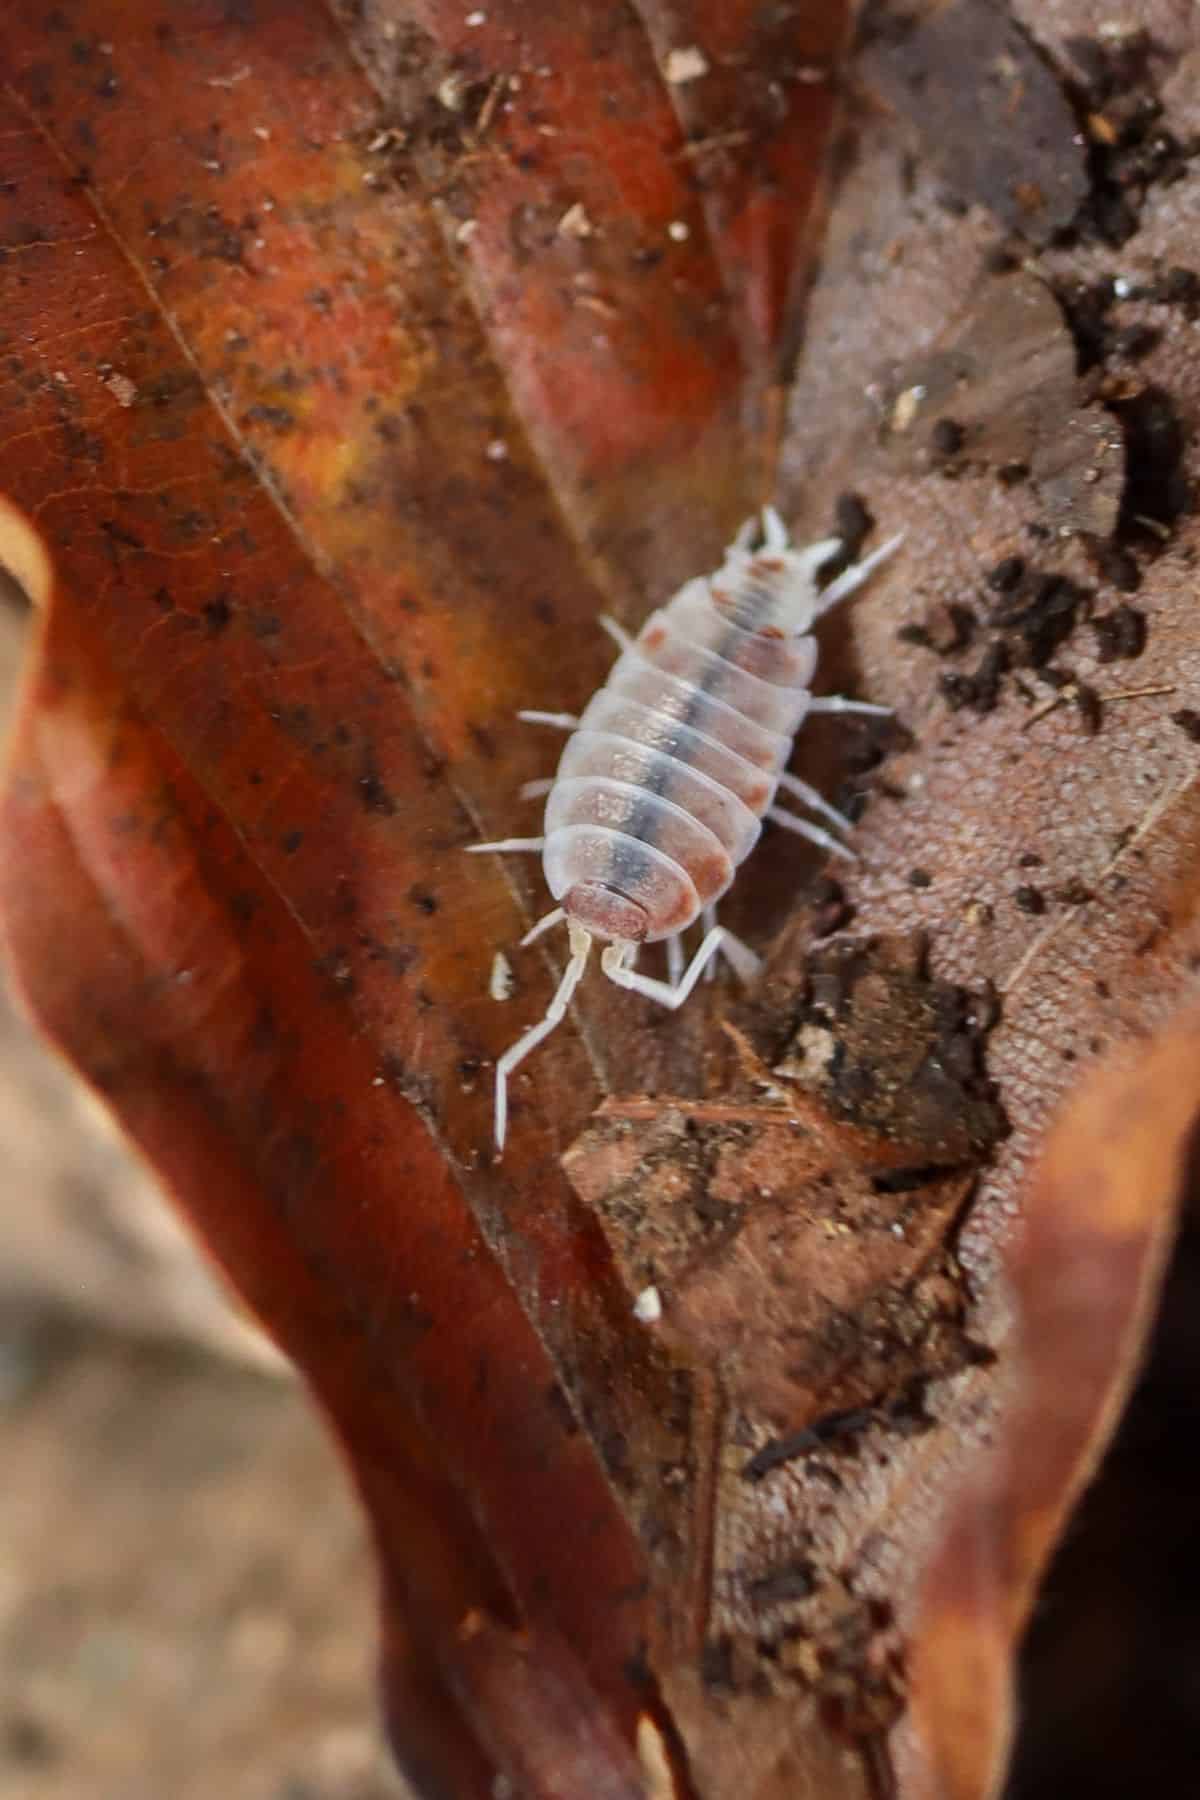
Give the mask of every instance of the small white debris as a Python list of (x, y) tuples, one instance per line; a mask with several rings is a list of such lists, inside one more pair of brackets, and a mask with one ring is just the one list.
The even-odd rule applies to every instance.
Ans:
[(472, 28), (478, 28), (485, 24), (487, 20), (487, 12), (479, 9), (466, 15), (464, 22), (467, 27)]
[(674, 242), (684, 242), (690, 237), (690, 228), (684, 220), (672, 220), (667, 227), (667, 234)]
[(593, 226), (582, 203), (576, 201), (560, 218), (557, 228), (559, 235), (585, 240), (593, 234)]
[(137, 394), (136, 384), (127, 377), (114, 371), (101, 377), (105, 386), (123, 408), (129, 408), (133, 403)]
[(497, 951), (493, 959), (489, 982), (489, 994), (492, 1001), (503, 1002), (509, 999), (513, 991), (514, 982), (511, 964), (502, 951)]
[(891, 425), (893, 430), (899, 433), (907, 431), (913, 423), (926, 396), (927, 391), (924, 385), (917, 384), (902, 391), (897, 398), (892, 412)]
[(1115, 297), (1120, 300), (1128, 299), (1133, 290), (1133, 282), (1127, 277), (1119, 275), (1112, 279), (1112, 290)]
[(253, 135), (260, 140), (265, 142), (270, 140), (271, 135), (270, 128), (260, 125), (252, 127)]
[(696, 45), (674, 48), (667, 53), (662, 66), (665, 80), (672, 85), (683, 85), (701, 78), (709, 72), (709, 64), (702, 50)]
[(485, 453), (488, 460), (497, 463), (506, 461), (509, 455), (509, 449), (506, 441), (501, 438), (495, 438), (488, 443)]
[(660, 1292), (656, 1286), (648, 1285), (640, 1291), (636, 1298), (633, 1309), (634, 1316), (641, 1324), (655, 1324), (661, 1319), (663, 1310)]
[(461, 245), (466, 245), (479, 229), (478, 219), (470, 218), (460, 222), (457, 226), (454, 234), (456, 242)]
[(446, 109), (452, 112), (461, 111), (466, 96), (467, 84), (463, 74), (454, 72), (448, 75), (439, 83), (435, 91), (437, 100)]
[(231, 89), (235, 86), (249, 77), (251, 73), (251, 68), (249, 64), (243, 64), (236, 69), (228, 76), (208, 78), (206, 85), (215, 88)]

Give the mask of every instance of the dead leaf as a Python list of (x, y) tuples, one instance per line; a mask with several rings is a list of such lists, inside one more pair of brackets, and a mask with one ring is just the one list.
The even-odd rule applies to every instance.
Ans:
[(966, 1800), (999, 1792), (1014, 1723), (1011, 1692), (1014, 1639), (1028, 1617), (1041, 1569), (1077, 1497), (1091, 1476), (1130, 1388), (1172, 1240), (1174, 1216), (1196, 1123), (1200, 1072), (1200, 1021), (1193, 1010), (1178, 1020), (1151, 1045), (1094, 1074), (1051, 1131), (1027, 1192), (1025, 1219), (1007, 1268), (1018, 1325), (1011, 1394), (998, 1422), (996, 1446), (961, 1494), (921, 1587), (912, 1674), (913, 1728), (927, 1765), (911, 1791), (945, 1800)]
[[(467, 843), (514, 829), (521, 780), (547, 772), (553, 752), (512, 724), (518, 706), (578, 706), (603, 677), (602, 605), (631, 622), (714, 559), (732, 527), (770, 490), (781, 374), (812, 273), (801, 255), (844, 12), (768, 28), (751, 9), (454, 7), (187, 9), (85, 1), (6, 14), (0, 447), (7, 496), (0, 555), (43, 608), (10, 768), (0, 889), (9, 951), (29, 1007), (111, 1105), (252, 1305), (305, 1370), (346, 1445), (381, 1545), (387, 1707), (400, 1753), (426, 1791), (490, 1796), (497, 1776), (545, 1797), (572, 1792), (841, 1797), (917, 1795), (932, 1760), (976, 1771), (994, 1764), (1004, 1691), (968, 1717), (938, 1680), (940, 1622), (924, 1599), (953, 1505), (1001, 1424), (1022, 1329), (1002, 1277), (1030, 1166), (1064, 1095), (1107, 1048), (1161, 1027), (1197, 958), (1195, 743), (1172, 721), (1200, 692), (1190, 501), (1196, 453), (1179, 422), (1200, 412), (1186, 282), (1194, 176), (1181, 121), (1161, 159), (1114, 122), (1133, 222), (1116, 270), (1097, 206), (1005, 291), (1059, 296), (987, 400), (998, 433), (1047, 369), (1076, 411), (1081, 312), (1063, 297), (1109, 282), (1111, 323), (1151, 320), (1159, 334), (1136, 355), (1108, 322), (1094, 344), (1088, 408), (1130, 471), (1115, 508), (1115, 451), (1087, 520), (1050, 489), (1082, 481), (1073, 429), (1035, 482), (998, 477), (992, 458), (897, 459), (879, 438), (879, 396), (973, 312), (998, 221), (956, 208), (884, 108), (853, 104), (780, 450), (778, 493), (800, 536), (907, 529), (904, 551), (824, 636), (821, 678), (896, 707), (898, 727), (806, 730), (804, 771), (861, 814), (854, 868), (808, 891), (795, 842), (765, 844), (730, 898), (729, 921), (772, 950), (765, 983), (722, 1035), (733, 1001), (719, 984), (667, 1019), (598, 984), (516, 1085), (511, 1154), (492, 1163), (490, 1060), (546, 1007), (555, 954), (513, 950), (541, 894), (536, 870), (465, 857)], [(1098, 1443), (1145, 1320), (1133, 1252), (1073, 1431)], [(1134, 584), (1145, 632), (1112, 626), (1136, 667), (1113, 680), (1087, 616), (1109, 618)], [(1154, 55), (1117, 88), (1147, 95), (1195, 29), (1163, 14)], [(1020, 1563), (982, 1645), (1001, 1674), (1031, 1575)], [(1050, 69), (1085, 7), (1060, 0), (1030, 24)], [(1073, 1451), (1046, 1491), (1038, 1559), (1079, 1480)], [(948, 990), (1002, 1003), (985, 1036), (941, 1009)], [(693, 45), (710, 73), (672, 85), (666, 58)], [(491, 998), (495, 950), (511, 956), (513, 1000)], [(814, 936), (837, 926), (854, 944), (812, 955)]]
[(1072, 220), (1089, 194), (1085, 153), (1071, 100), (1044, 51), (1006, 8), (992, 0), (953, 0), (948, 4), (883, 18), (874, 26), (877, 42), (868, 42), (861, 72), (919, 135), (925, 160), (938, 171), (956, 197), (987, 207), (998, 220), (1034, 243), (1044, 243)]

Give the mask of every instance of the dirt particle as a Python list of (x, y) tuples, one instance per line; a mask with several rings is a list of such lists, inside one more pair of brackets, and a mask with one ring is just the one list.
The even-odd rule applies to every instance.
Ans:
[(257, 403), (247, 408), (240, 421), (244, 424), (262, 423), (280, 434), (287, 434), (294, 430), (297, 422), (293, 414), (285, 407), (263, 403)]
[(210, 637), (219, 636), (231, 623), (233, 612), (229, 595), (222, 592), (202, 607), (206, 634)]
[(983, 1036), (975, 1027), (968, 991), (931, 978), (925, 968), (921, 933), (898, 938), (839, 940), (812, 952), (807, 961), (805, 999), (781, 1051), (769, 1058), (775, 1074), (818, 1092), (833, 1114), (893, 1141), (922, 1147), (921, 1165), (965, 1163), (1004, 1133), (1005, 1124), (983, 1066)]
[(1019, 910), (1031, 916), (1039, 916), (1045, 913), (1046, 907), (1045, 897), (1039, 889), (1031, 885), (1023, 885), (1015, 891), (1014, 900)]
[(1190, 512), (1193, 498), (1183, 465), (1186, 436), (1174, 399), (1161, 388), (1149, 387), (1127, 401), (1114, 402), (1112, 409), (1120, 420), (1125, 434), (1128, 462), (1127, 482), (1121, 509), (1121, 528), (1125, 533), (1140, 526), (1158, 536), (1156, 528), (1170, 527), (1181, 515)]
[(949, 417), (941, 417), (933, 423), (930, 433), (930, 445), (936, 456), (946, 458), (954, 458), (962, 450), (965, 440), (965, 429), (959, 422)]
[(1127, 360), (1138, 360), (1157, 347), (1163, 336), (1160, 329), (1146, 322), (1138, 322), (1118, 329), (1111, 334), (1109, 341), (1111, 353)]
[(728, 1635), (708, 1640), (704, 1645), (701, 1653), (700, 1670), (702, 1682), (710, 1691), (732, 1692), (734, 1688), (732, 1643)]
[(991, 642), (984, 652), (974, 673), (970, 675), (955, 671), (944, 672), (939, 678), (939, 687), (952, 711), (969, 709), (982, 716), (993, 711), (999, 699), (1002, 677), (1008, 671), (1010, 660), (1008, 649), (1001, 640)]
[(985, 274), (996, 276), (1012, 273), (1020, 266), (1019, 256), (1006, 245), (998, 244), (989, 248), (984, 254), (982, 261), (982, 269)]
[(994, 592), (1001, 594), (1010, 594), (1018, 588), (1026, 573), (1026, 563), (1019, 555), (1010, 555), (997, 562), (988, 572), (985, 577), (986, 586)]
[(928, 649), (941, 656), (951, 656), (968, 647), (973, 640), (978, 622), (975, 614), (969, 606), (959, 602), (951, 602), (932, 607), (922, 621), (901, 627), (897, 633), (898, 640)]
[(1089, 735), (1096, 735), (1100, 730), (1103, 719), (1103, 706), (1101, 697), (1096, 689), (1085, 683), (1079, 682), (1073, 686), (1073, 698), (1082, 729)]
[(1200, 711), (1189, 708), (1184, 708), (1172, 712), (1169, 716), (1171, 721), (1194, 743), (1200, 744)]
[(997, 479), (1003, 487), (1010, 488), (1020, 485), (1029, 479), (1030, 472), (1029, 465), (1022, 461), (1013, 460), (1002, 464), (996, 471)]
[(958, 711), (968, 706), (973, 702), (975, 694), (974, 684), (969, 676), (959, 671), (945, 671), (938, 677), (938, 687), (951, 711)]
[(856, 560), (862, 546), (876, 523), (860, 494), (845, 491), (835, 500), (834, 514), (836, 535), (840, 537), (848, 561)]
[(810, 897), (814, 910), (813, 931), (816, 938), (827, 937), (845, 928), (853, 919), (854, 912), (840, 883), (832, 877), (824, 876), (814, 882)]
[(1146, 642), (1146, 619), (1142, 612), (1126, 604), (1122, 604), (1109, 613), (1097, 616), (1091, 622), (1097, 645), (1097, 659), (1102, 665), (1121, 659), (1133, 659), (1141, 654)]
[(1149, 288), (1147, 297), (1165, 305), (1179, 307), (1190, 321), (1195, 321), (1200, 315), (1200, 275), (1195, 270), (1181, 266), (1172, 266)]
[(748, 1590), (751, 1601), (757, 1606), (766, 1606), (783, 1602), (801, 1600), (811, 1597), (816, 1588), (816, 1573), (813, 1564), (805, 1559), (798, 1559), (749, 1582)]
[(1102, 577), (1120, 592), (1132, 593), (1137, 591), (1141, 583), (1141, 575), (1136, 560), (1130, 552), (1116, 545), (1102, 544), (1095, 549), (1093, 553), (1096, 565)]

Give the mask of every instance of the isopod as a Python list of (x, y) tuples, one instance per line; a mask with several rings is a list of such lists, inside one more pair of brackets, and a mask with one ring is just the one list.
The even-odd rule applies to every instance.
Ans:
[[(832, 833), (775, 804), (780, 788), (841, 831), (851, 825), (809, 785), (785, 770), (799, 727), (812, 712), (886, 714), (889, 708), (809, 692), (819, 653), (810, 627), (834, 604), (858, 588), (901, 541), (901, 533), (818, 589), (818, 572), (843, 546), (835, 537), (795, 550), (780, 516), (769, 506), (762, 511), (761, 548), (752, 548), (759, 527), (753, 518), (742, 527), (715, 574), (692, 579), (647, 620), (635, 641), (609, 618), (600, 620), (621, 647), (618, 661), (581, 716), (526, 710), (519, 717), (570, 731), (554, 780), (530, 785), (547, 793), (543, 835), (470, 846), (476, 852), (540, 851), (554, 907), (521, 941), (524, 945), (563, 920), (569, 933), (569, 960), (547, 1012), (496, 1063), (495, 1141), (501, 1151), (506, 1137), (508, 1077), (564, 1017), (597, 938), (605, 942), (600, 965), (610, 981), (674, 1010), (684, 1002), (719, 952), (746, 983), (760, 967), (756, 953), (716, 922), (714, 908), (770, 819), (838, 855), (853, 855)], [(633, 967), (641, 945), (666, 940), (669, 980), (649, 978)], [(685, 970), (681, 934), (702, 914), (709, 929)]]

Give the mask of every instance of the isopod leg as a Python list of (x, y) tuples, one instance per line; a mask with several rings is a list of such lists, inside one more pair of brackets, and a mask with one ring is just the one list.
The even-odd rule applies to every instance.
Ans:
[(544, 848), (545, 837), (535, 838), (516, 838), (466, 846), (467, 853), (500, 853), (529, 851), (540, 851)]
[(717, 926), (713, 929), (720, 933), (719, 949), (744, 985), (748, 985), (756, 978), (761, 966), (761, 959), (747, 944), (726, 928)]
[(834, 854), (851, 861), (857, 860), (854, 853), (829, 833), (805, 820), (800, 819), (778, 807), (771, 806), (766, 812), (766, 817)]
[(529, 709), (523, 709), (517, 712), (517, 718), (524, 722), (543, 724), (557, 728), (572, 731), (577, 728), (580, 722), (578, 716), (568, 713), (559, 713)]
[[(668, 983), (674, 988), (683, 979), (686, 963), (683, 934), (676, 934), (665, 940)], [(709, 934), (718, 927), (717, 908), (711, 903), (702, 907), (701, 918), (705, 933)], [(708, 984), (716, 979), (718, 957), (714, 955), (704, 968), (702, 979)], [(740, 942), (727, 932), (718, 953), (726, 952), (727, 941)], [(626, 966), (632, 967), (636, 959), (635, 955), (626, 958)]]
[(536, 922), (520, 941), (521, 947), (525, 947), (535, 941), (546, 932), (565, 918), (565, 914), (563, 908), (555, 908)]
[(854, 713), (875, 716), (891, 716), (892, 708), (871, 703), (853, 700), (840, 696), (820, 696), (810, 700), (807, 713), (849, 714)]
[(900, 532), (862, 560), (851, 565), (822, 590), (817, 603), (816, 616), (820, 616), (863, 584), (878, 565), (892, 555), (903, 539), (904, 534)]
[(545, 777), (532, 780), (524, 783), (519, 791), (519, 797), (523, 800), (530, 800), (544, 797), (551, 789), (553, 785), (553, 777)]
[(779, 775), (779, 785), (842, 829), (850, 831), (853, 827), (853, 822), (826, 801), (817, 790), (799, 778), (785, 771)]
[(634, 642), (633, 636), (613, 618), (608, 615), (600, 614), (598, 618), (598, 623), (614, 640), (623, 653), (631, 648)]
[[(717, 928), (718, 922), (716, 906), (710, 903), (703, 907), (701, 916), (704, 929), (706, 934)], [(704, 979), (706, 983), (711, 982), (716, 978), (716, 963), (714, 959), (707, 967), (704, 973)], [(678, 980), (682, 973), (682, 968), (674, 979)]]
[(602, 953), (602, 969), (614, 983), (675, 1011), (688, 998), (707, 966), (719, 951), (725, 954), (741, 979), (746, 983), (753, 979), (760, 965), (756, 954), (725, 929), (718, 926), (707, 934), (679, 982), (674, 984), (653, 979), (625, 966), (629, 946), (619, 942), (607, 945)]
[(544, 1017), (504, 1052), (496, 1064), (495, 1091), (495, 1139), (498, 1152), (503, 1152), (507, 1127), (507, 1079), (519, 1065), (555, 1028), (562, 1020), (575, 990), (585, 970), (593, 939), (590, 934), (573, 923), (569, 927), (571, 954), (558, 987)]

